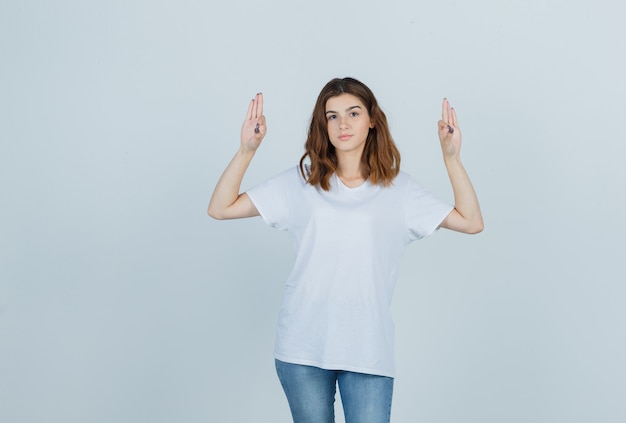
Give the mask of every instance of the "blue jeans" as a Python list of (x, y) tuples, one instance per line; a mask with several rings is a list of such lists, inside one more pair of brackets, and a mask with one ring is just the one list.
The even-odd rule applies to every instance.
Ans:
[(276, 369), (280, 381), (288, 400), (294, 423), (331, 423), (335, 422), (334, 407), (336, 384), (339, 387), (346, 423), (388, 423), (390, 419), (393, 385), (393, 378), (382, 376), (345, 371), (327, 370), (310, 366), (287, 363), (276, 360)]

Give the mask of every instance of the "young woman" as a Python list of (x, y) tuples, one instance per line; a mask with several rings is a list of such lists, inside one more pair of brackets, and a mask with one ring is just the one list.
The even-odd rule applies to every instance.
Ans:
[(334, 422), (335, 386), (339, 387), (347, 423), (389, 423), (394, 374), (393, 331), (390, 304), (401, 255), (410, 242), (427, 236), (440, 227), (471, 234), (483, 231), (483, 221), (477, 198), (460, 158), (461, 135), (455, 111), (444, 98), (438, 129), (445, 164), (454, 192), (454, 206), (436, 198), (400, 169), (400, 155), (390, 134), (385, 115), (368, 87), (353, 78), (332, 79), (322, 90), (314, 107), (304, 153), (299, 164), (241, 194), (239, 188), (245, 172), (267, 131), (262, 94), (257, 94), (250, 104), (242, 127), (240, 148), (219, 179), (208, 208), (208, 214), (218, 220), (260, 216), (268, 225), (290, 232), (296, 249), (295, 265), (287, 281), (279, 318), (275, 351), (276, 369), (290, 406), (294, 422)]

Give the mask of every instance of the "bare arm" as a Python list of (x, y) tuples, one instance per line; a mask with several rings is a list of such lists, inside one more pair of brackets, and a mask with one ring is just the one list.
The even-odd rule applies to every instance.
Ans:
[(246, 118), (243, 123), (241, 131), (241, 144), (239, 149), (220, 177), (215, 188), (208, 207), (208, 215), (216, 219), (231, 219), (258, 216), (258, 211), (246, 193), (240, 193), (240, 188), (243, 177), (255, 153), (266, 133), (267, 128), (263, 111), (263, 96), (259, 93), (250, 103)]
[(462, 138), (455, 111), (445, 98), (442, 107), (442, 119), (438, 123), (438, 131), (444, 157), (444, 161), (451, 183), (454, 195), (455, 207), (440, 225), (441, 227), (465, 233), (473, 234), (481, 232), (484, 227), (482, 215), (475, 191), (468, 175), (461, 162), (460, 151)]

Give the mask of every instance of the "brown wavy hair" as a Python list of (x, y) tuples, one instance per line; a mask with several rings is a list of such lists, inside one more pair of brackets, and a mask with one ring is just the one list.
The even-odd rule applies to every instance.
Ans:
[[(373, 125), (367, 137), (362, 155), (362, 161), (368, 171), (368, 179), (371, 183), (389, 186), (400, 170), (400, 154), (391, 136), (385, 114), (381, 109), (372, 91), (363, 83), (353, 78), (336, 78), (328, 82), (321, 91), (315, 104), (305, 145), (305, 152), (300, 160), (300, 170), (304, 179), (312, 185), (321, 187), (325, 191), (330, 190), (330, 178), (337, 168), (338, 164), (335, 147), (331, 144), (327, 129), (326, 104), (329, 99), (346, 93), (353, 95), (360, 99), (366, 108)], [(304, 162), (307, 156), (310, 158), (310, 167), (305, 175)]]

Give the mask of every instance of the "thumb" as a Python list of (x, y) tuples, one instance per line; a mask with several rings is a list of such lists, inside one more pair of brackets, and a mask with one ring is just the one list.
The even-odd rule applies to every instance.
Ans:
[(446, 122), (442, 120), (439, 120), (438, 123), (439, 129), (440, 131), (444, 131), (444, 130), (451, 134), (454, 133), (454, 129), (451, 125)]

